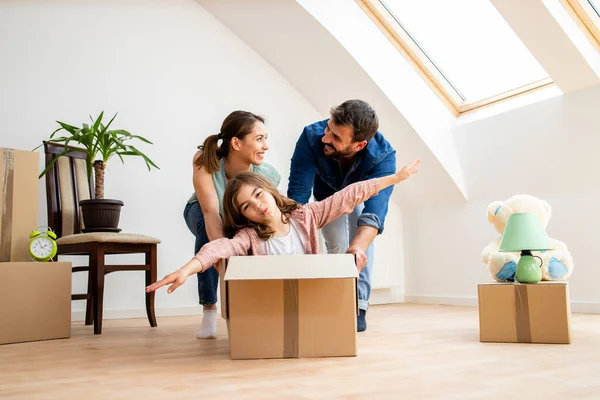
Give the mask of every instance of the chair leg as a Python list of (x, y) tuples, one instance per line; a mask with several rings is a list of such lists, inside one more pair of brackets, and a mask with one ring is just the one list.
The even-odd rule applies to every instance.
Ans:
[[(146, 265), (150, 265), (150, 269), (145, 271), (145, 276), (146, 286), (147, 286), (157, 281), (157, 244), (152, 244), (150, 250), (150, 251), (146, 253), (146, 259), (145, 261)], [(146, 309), (149, 322), (151, 327), (155, 327), (157, 326), (154, 303), (155, 297), (155, 291), (150, 293), (146, 293)]]
[[(94, 278), (91, 266), (91, 262), (87, 264), (90, 265), (90, 269), (88, 273), (88, 278), (87, 293), (88, 297), (86, 300), (86, 308), (85, 321), (85, 325), (93, 325), (93, 298)], [(89, 259), (91, 260), (91, 255)]]
[(104, 265), (105, 261), (105, 257), (104, 244), (97, 244), (90, 257), (94, 259), (95, 266), (94, 281), (93, 307), (94, 317), (94, 334), (101, 334), (102, 328), (103, 306), (103, 298), (105, 274), (105, 269)]

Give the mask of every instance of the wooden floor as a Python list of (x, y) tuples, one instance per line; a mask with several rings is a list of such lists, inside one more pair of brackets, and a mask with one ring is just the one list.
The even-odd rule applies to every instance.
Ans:
[(105, 320), (102, 335), (95, 336), (91, 327), (74, 324), (71, 339), (16, 344), (0, 346), (0, 399), (185, 399), (204, 400), (220, 398), (227, 399), (508, 399), (508, 395), (517, 399), (600, 399), (600, 315), (573, 314), (572, 319), (572, 345), (486, 344), (478, 342), (478, 317), (476, 308), (400, 304), (371, 307), (368, 315), (368, 330), (358, 335), (358, 356), (353, 358), (229, 361), (226, 325), (220, 318), (217, 340), (199, 340), (194, 337), (200, 317), (179, 317), (159, 318), (159, 328), (150, 328), (145, 320)]

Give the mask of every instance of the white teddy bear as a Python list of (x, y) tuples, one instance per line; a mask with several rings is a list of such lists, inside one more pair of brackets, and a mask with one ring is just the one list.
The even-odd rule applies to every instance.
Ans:
[[(551, 206), (546, 202), (530, 195), (520, 194), (509, 198), (506, 202), (496, 201), (487, 206), (488, 221), (493, 224), (498, 233), (503, 234), (508, 220), (511, 214), (523, 212), (536, 212), (545, 230), (551, 217)], [(572, 257), (566, 246), (563, 242), (551, 238), (550, 240), (553, 250), (531, 252), (535, 256), (539, 256), (543, 260), (542, 269), (542, 279), (547, 281), (554, 280), (564, 281), (568, 279), (574, 267)], [(516, 266), (520, 257), (520, 253), (506, 252), (498, 252), (502, 239), (502, 235), (483, 249), (481, 255), (484, 262), (495, 280), (501, 282), (510, 282), (514, 281)]]

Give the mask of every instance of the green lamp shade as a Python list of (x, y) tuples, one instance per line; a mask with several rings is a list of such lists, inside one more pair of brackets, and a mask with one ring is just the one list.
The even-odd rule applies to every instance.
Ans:
[(540, 221), (535, 213), (514, 213), (509, 217), (499, 250), (501, 252), (516, 252), (524, 250), (534, 251), (551, 250), (550, 241)]

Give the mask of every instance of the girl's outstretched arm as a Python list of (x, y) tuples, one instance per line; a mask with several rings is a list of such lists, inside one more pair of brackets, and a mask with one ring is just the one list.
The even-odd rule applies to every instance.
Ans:
[(305, 206), (308, 211), (312, 213), (317, 223), (319, 229), (328, 223), (342, 215), (351, 213), (355, 206), (376, 195), (379, 191), (408, 179), (409, 177), (418, 172), (416, 168), (420, 161), (416, 160), (405, 166), (394, 174), (379, 178), (375, 178), (365, 181), (354, 183), (348, 186), (342, 190), (321, 201), (310, 203)]
[(407, 179), (418, 172), (417, 167), (421, 160), (415, 160), (405, 166), (394, 174), (383, 177), (377, 179), (379, 182), (379, 190), (383, 190), (383, 189), (393, 185), (398, 184)]
[(163, 286), (171, 284), (167, 293), (171, 293), (176, 289), (183, 284), (190, 275), (207, 270), (220, 259), (235, 256), (247, 255), (251, 245), (250, 235), (244, 230), (240, 230), (233, 239), (222, 238), (212, 241), (204, 245), (196, 255), (181, 268), (167, 275), (162, 279), (150, 285), (146, 288), (146, 292), (152, 292)]

